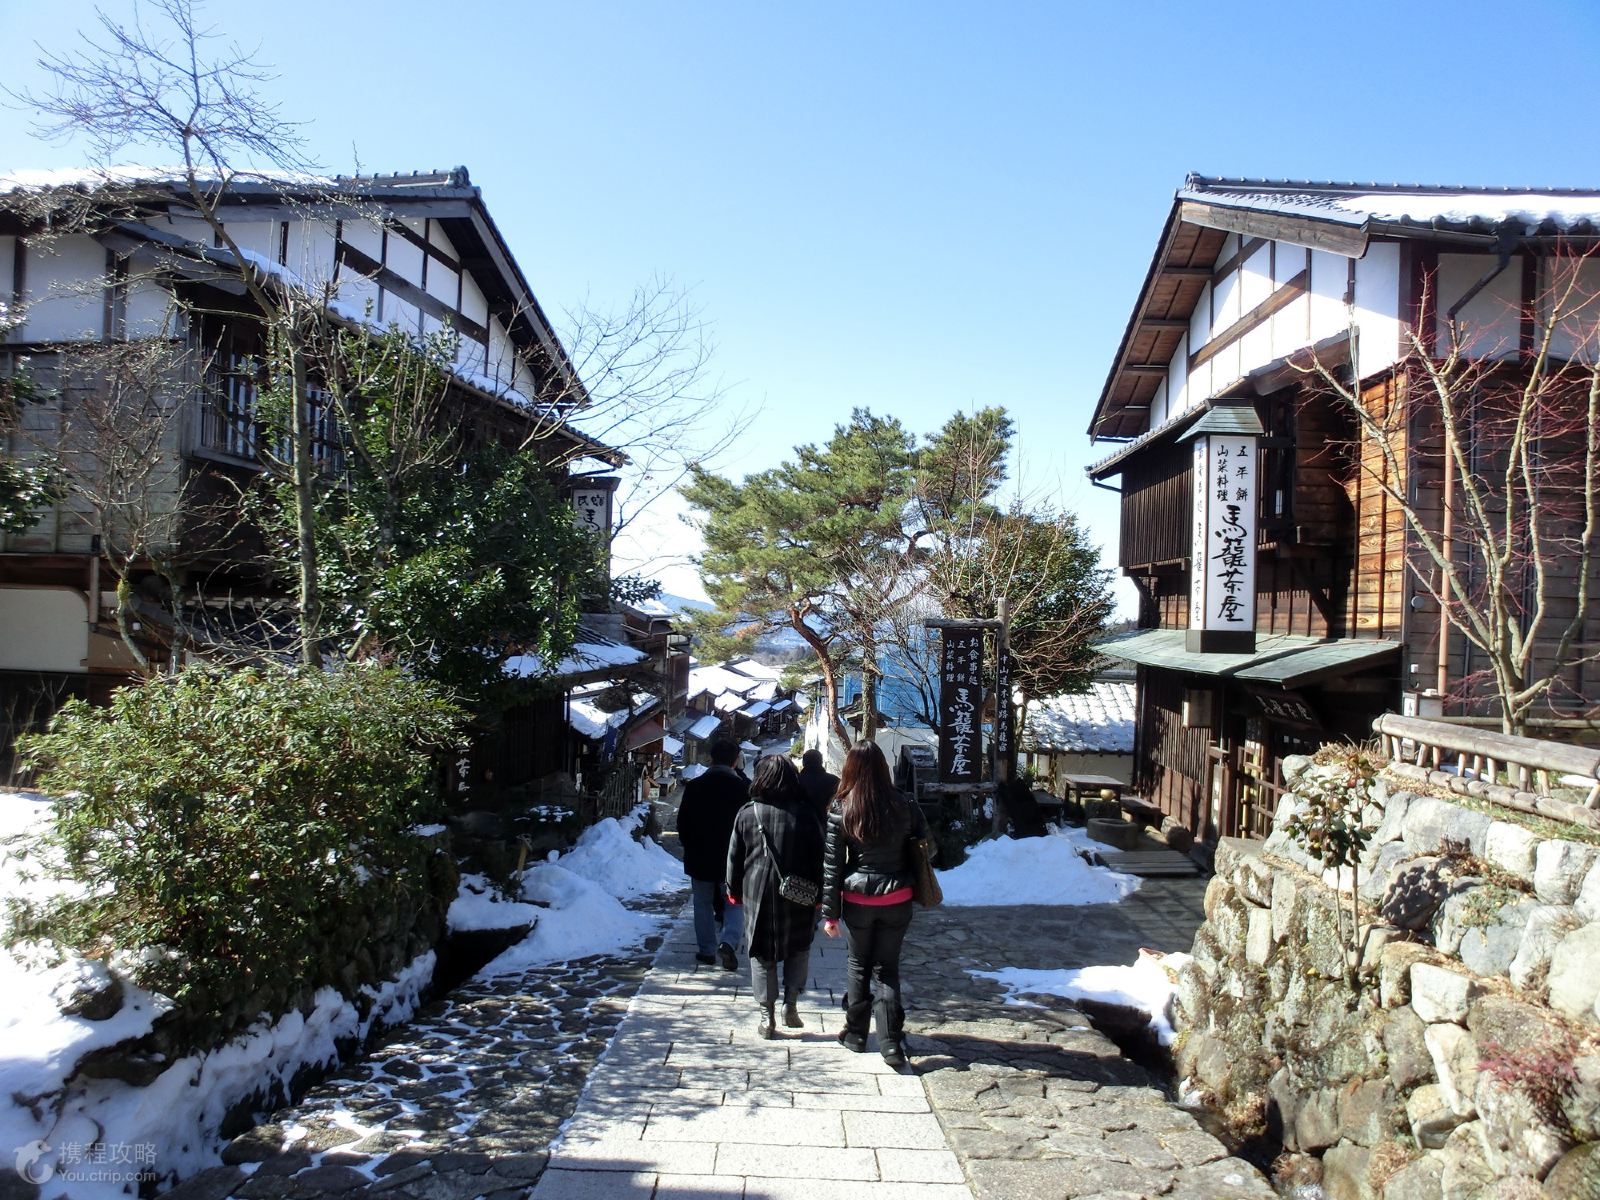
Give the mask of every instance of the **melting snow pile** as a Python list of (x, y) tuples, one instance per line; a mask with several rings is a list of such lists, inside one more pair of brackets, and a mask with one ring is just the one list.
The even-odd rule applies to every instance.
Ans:
[(448, 910), (447, 921), (450, 932), (470, 932), (509, 929), (534, 924), (543, 911), (535, 905), (504, 899), (485, 875), (465, 874), (460, 877), (458, 894)]
[(665, 891), (681, 886), (684, 877), (682, 864), (652, 839), (637, 840), (633, 835), (642, 823), (643, 814), (641, 810), (622, 820), (610, 819), (599, 822), (581, 835), (575, 848), (559, 860), (562, 867), (603, 886), (615, 896), (625, 898)]
[(525, 871), (521, 897), (543, 907), (532, 934), (497, 957), (478, 973), (481, 979), (541, 965), (621, 950), (635, 945), (660, 928), (662, 919), (628, 910), (618, 899), (682, 886), (682, 865), (652, 840), (638, 841), (631, 834), (643, 818), (637, 813), (623, 820), (607, 819), (585, 831), (574, 850), (558, 859), (555, 854)]
[(970, 849), (967, 860), (958, 867), (938, 873), (946, 904), (963, 906), (1011, 905), (1022, 904), (1075, 905), (1119, 902), (1139, 887), (1138, 878), (1092, 865), (1078, 854), (1074, 839), (1068, 831), (1054, 830), (1042, 837), (1018, 839), (1002, 838), (982, 842)]
[(1097, 966), (1068, 970), (1034, 970), (1008, 967), (997, 971), (970, 971), (971, 976), (995, 980), (1007, 990), (1006, 1003), (1027, 1004), (1022, 995), (1051, 995), (1069, 999), (1084, 999), (1145, 1011), (1162, 1045), (1170, 1045), (1174, 1035), (1170, 1017), (1175, 996), (1177, 971), (1191, 959), (1187, 954), (1163, 954), (1141, 950), (1135, 963), (1129, 966)]

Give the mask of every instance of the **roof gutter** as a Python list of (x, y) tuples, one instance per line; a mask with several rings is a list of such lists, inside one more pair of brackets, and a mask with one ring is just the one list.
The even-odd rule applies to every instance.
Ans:
[(1471, 286), (1447, 311), (1447, 319), (1453, 324), (1461, 310), (1484, 288), (1506, 269), (1521, 243), (1523, 236), (1522, 230), (1508, 225), (1501, 232), (1495, 243), (1494, 252), (1497, 257), (1496, 265)]

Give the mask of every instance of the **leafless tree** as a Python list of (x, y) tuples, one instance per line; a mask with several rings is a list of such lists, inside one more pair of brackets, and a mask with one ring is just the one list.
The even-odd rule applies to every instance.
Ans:
[[(1441, 318), (1437, 339), (1429, 329), (1409, 330), (1403, 372), (1386, 394), (1367, 393), (1344, 372), (1318, 362), (1304, 368), (1354, 421), (1357, 443), (1351, 455), (1356, 468), (1403, 516), (1411, 547), (1406, 562), (1419, 587), (1438, 607), (1446, 636), (1457, 632), (1488, 664), (1454, 683), (1455, 698), (1468, 702), (1484, 683), (1498, 705), (1503, 732), (1521, 734), (1541, 707), (1589, 703), (1570, 683), (1577, 668), (1600, 659), (1589, 608), (1600, 544), (1600, 299), (1592, 285), (1595, 254), (1560, 251), (1540, 261), (1547, 275), (1528, 312), (1515, 311), (1477, 327), (1451, 313)], [(1517, 330), (1525, 319), (1533, 324), (1532, 346), (1519, 346), (1516, 332), (1502, 339), (1495, 329)]]

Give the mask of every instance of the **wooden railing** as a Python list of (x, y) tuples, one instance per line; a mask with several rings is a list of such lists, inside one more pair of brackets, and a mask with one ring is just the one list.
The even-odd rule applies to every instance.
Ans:
[[(1521, 737), (1444, 722), (1386, 714), (1373, 721), (1392, 771), (1523, 811), (1600, 829), (1600, 750)], [(1573, 803), (1554, 794), (1558, 788), (1583, 793), (1582, 803)]]

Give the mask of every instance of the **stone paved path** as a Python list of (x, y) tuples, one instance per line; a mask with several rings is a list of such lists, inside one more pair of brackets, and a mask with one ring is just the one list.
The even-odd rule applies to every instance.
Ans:
[(557, 1143), (532, 1199), (742, 1197), (746, 1200), (922, 1200), (1169, 1196), (1179, 1200), (1274, 1196), (1256, 1169), (1234, 1157), (1069, 1004), (1040, 1008), (1003, 1006), (995, 984), (969, 976), (968, 969), (1131, 962), (1140, 944), (1175, 950), (1192, 938), (1202, 891), (1195, 881), (1162, 881), (1120, 907), (949, 909), (918, 913), (905, 960), (914, 1067), (896, 1074), (874, 1053), (853, 1055), (837, 1045), (844, 944), (819, 937), (813, 951), (811, 984), (800, 1008), (806, 1027), (768, 1043), (757, 1038), (747, 976), (695, 965), (687, 920), (679, 921), (591, 1080), (575, 1117)]
[(1004, 967), (1055, 968), (1133, 963), (1140, 946), (1163, 951), (1187, 950), (1200, 919), (1204, 880), (1150, 880), (1121, 904), (1075, 907), (943, 908), (918, 914), (905, 957), (916, 1069), (975, 1196), (985, 1200), (1054, 1200), (1071, 1196), (1115, 1200), (1158, 1195), (1178, 1200), (1274, 1196), (1257, 1169), (1236, 1158), (1189, 1113), (1172, 1103), (1155, 1078), (1128, 1058), (1069, 1001), (1041, 997), (1035, 1006), (1004, 1005), (998, 985), (968, 972)]
[(594, 1071), (579, 1110), (555, 1148), (532, 1200), (616, 1197), (744, 1197), (754, 1200), (942, 1200), (972, 1196), (917, 1075), (895, 1073), (876, 1053), (852, 1054), (837, 1044), (844, 965), (843, 943), (818, 936), (811, 959), (811, 983), (799, 1007), (804, 1026), (766, 1042), (755, 1035), (756, 1010), (746, 972), (731, 973), (694, 964), (692, 935), (686, 918), (675, 925), (650, 977), (635, 997), (612, 1047)]

